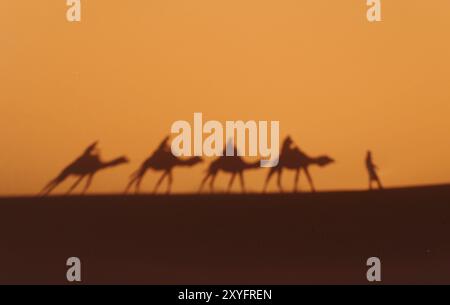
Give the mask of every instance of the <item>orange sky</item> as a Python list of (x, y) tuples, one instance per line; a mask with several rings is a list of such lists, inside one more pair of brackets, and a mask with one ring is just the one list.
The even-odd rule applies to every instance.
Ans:
[[(132, 160), (131, 164), (99, 173), (93, 183), (92, 192), (122, 191), (130, 174), (169, 132), (171, 124), (177, 120), (192, 120), (193, 112), (202, 112), (206, 120), (280, 120), (282, 138), (289, 133), (298, 145), (312, 155), (327, 153), (337, 160), (336, 164), (324, 169), (311, 169), (318, 189), (366, 188), (367, 179), (363, 162), (366, 149), (372, 149), (384, 183), (389, 186), (450, 182), (450, 148), (448, 135), (450, 128), (450, 2), (446, 0), (423, 1), (383, 0), (383, 23), (371, 24), (367, 22), (365, 0), (342, 1), (326, 0), (150, 0), (83, 0), (82, 23), (68, 23), (65, 18), (65, 0), (5, 0), (0, 2), (0, 132), (2, 143), (0, 153), (0, 195), (36, 193), (66, 165), (81, 153), (88, 144), (99, 139), (105, 160), (125, 153)], [(174, 191), (192, 191), (197, 189), (206, 165), (175, 171)], [(261, 190), (267, 169), (246, 173), (247, 183), (252, 190)], [(146, 176), (143, 188), (150, 191), (160, 173)], [(223, 188), (230, 177), (222, 175), (217, 179), (217, 186)], [(285, 174), (285, 186), (291, 188), (294, 174)], [(58, 190), (66, 191), (71, 181), (61, 186)], [(307, 187), (302, 176), (301, 186)]]

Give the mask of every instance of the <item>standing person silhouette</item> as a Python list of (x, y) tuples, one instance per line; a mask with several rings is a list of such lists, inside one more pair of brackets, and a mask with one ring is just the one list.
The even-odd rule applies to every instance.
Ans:
[(379, 189), (383, 189), (381, 182), (377, 174), (378, 167), (374, 164), (372, 158), (372, 154), (370, 150), (367, 152), (366, 161), (366, 166), (369, 176), (369, 189), (372, 190), (372, 183), (375, 182), (376, 182), (379, 188)]

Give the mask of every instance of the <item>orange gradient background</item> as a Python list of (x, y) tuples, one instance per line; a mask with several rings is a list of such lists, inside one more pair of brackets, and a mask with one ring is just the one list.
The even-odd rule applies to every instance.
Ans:
[[(170, 131), (171, 124), (178, 119), (192, 121), (194, 112), (202, 112), (205, 120), (280, 120), (282, 139), (289, 133), (300, 147), (312, 155), (327, 153), (338, 161), (325, 169), (311, 168), (318, 190), (367, 188), (367, 176), (363, 163), (367, 148), (373, 150), (375, 163), (379, 165), (381, 180), (388, 186), (443, 183), (450, 181), (450, 2), (446, 0), (425, 1), (383, 0), (383, 22), (371, 24), (366, 19), (366, 1), (304, 0), (82, 0), (82, 23), (66, 22), (66, 0), (5, 0), (0, 2), (0, 139), (0, 195), (35, 194), (65, 166), (81, 153), (88, 144), (99, 139), (104, 160), (125, 154), (132, 160), (130, 164), (98, 173), (90, 192), (117, 192), (123, 190), (130, 175)], [(205, 163), (192, 169), (179, 168), (174, 171), (174, 190), (180, 192), (196, 191), (206, 167)], [(260, 191), (267, 169), (245, 173), (249, 190)], [(146, 175), (143, 188), (150, 191), (161, 173)], [(229, 177), (221, 174), (216, 181), (217, 188), (224, 188)], [(284, 174), (284, 186), (291, 188), (294, 173)], [(68, 181), (57, 190), (65, 192), (72, 181)], [(300, 186), (307, 189), (303, 175)]]

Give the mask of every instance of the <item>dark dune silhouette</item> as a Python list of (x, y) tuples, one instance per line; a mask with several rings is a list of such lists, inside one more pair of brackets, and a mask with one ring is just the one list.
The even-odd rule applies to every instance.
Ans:
[(373, 162), (372, 156), (372, 152), (370, 151), (367, 152), (367, 153), (365, 162), (369, 177), (369, 189), (372, 189), (372, 185), (374, 181), (377, 184), (379, 189), (383, 189), (381, 182), (377, 173), (378, 168)]
[(218, 173), (222, 171), (226, 173), (230, 173), (231, 175), (228, 186), (227, 191), (228, 193), (230, 191), (236, 176), (239, 175), (241, 186), (242, 192), (246, 192), (244, 178), (243, 173), (247, 170), (260, 168), (260, 160), (252, 163), (245, 162), (242, 157), (238, 156), (237, 150), (234, 146), (234, 156), (225, 156), (226, 149), (224, 149), (224, 155), (218, 158), (211, 163), (208, 168), (206, 175), (202, 181), (198, 191), (201, 192), (206, 182), (209, 180), (210, 191), (214, 193), (214, 183)]
[(107, 162), (102, 161), (97, 150), (97, 146), (98, 142), (95, 142), (87, 147), (82, 155), (69, 165), (54, 179), (47, 184), (41, 192), (41, 195), (46, 196), (60, 184), (70, 176), (77, 176), (79, 177), (71, 187), (67, 193), (70, 194), (86, 176), (88, 179), (82, 192), (83, 194), (87, 191), (91, 184), (94, 176), (98, 171), (108, 168), (117, 166), (129, 162), (129, 160), (124, 156), (115, 159)]
[(281, 179), (283, 169), (291, 169), (296, 171), (294, 186), (294, 192), (298, 192), (298, 184), (301, 171), (304, 171), (312, 191), (315, 192), (315, 187), (309, 171), (309, 166), (316, 165), (323, 167), (335, 162), (333, 159), (325, 155), (317, 157), (311, 157), (306, 154), (297, 147), (291, 148), (293, 142), (291, 138), (287, 137), (284, 141), (281, 149), (278, 166), (270, 168), (270, 170), (265, 181), (263, 192), (266, 191), (271, 178), (276, 172), (277, 176), (277, 186), (282, 193), (283, 189)]
[(450, 229), (450, 185), (399, 189), (386, 189), (376, 192), (367, 191), (318, 193), (200, 195), (62, 196), (19, 198), (0, 198), (0, 236), (3, 246), (0, 256), (0, 283), (45, 284), (66, 284), (66, 259), (75, 255), (82, 260), (82, 281), (87, 284), (366, 284), (367, 259), (374, 256), (380, 257), (382, 265), (382, 284), (450, 284), (450, 248), (448, 233)]
[(129, 191), (131, 187), (135, 186), (135, 193), (139, 193), (141, 184), (144, 177), (148, 170), (152, 169), (156, 171), (163, 171), (162, 175), (155, 186), (153, 192), (156, 193), (163, 180), (168, 176), (168, 182), (167, 193), (170, 193), (173, 180), (172, 170), (176, 167), (185, 166), (193, 166), (204, 161), (199, 157), (193, 157), (186, 159), (181, 159), (173, 155), (168, 144), (169, 137), (166, 137), (152, 155), (144, 161), (138, 170), (131, 175), (130, 180), (126, 188), (125, 193)]

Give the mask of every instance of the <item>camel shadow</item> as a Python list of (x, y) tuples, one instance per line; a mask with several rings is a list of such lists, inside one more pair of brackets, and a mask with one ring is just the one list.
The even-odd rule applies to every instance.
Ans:
[(242, 192), (246, 192), (244, 177), (244, 172), (248, 170), (260, 168), (260, 160), (252, 163), (245, 162), (242, 157), (238, 156), (237, 148), (233, 147), (234, 152), (232, 156), (225, 156), (226, 149), (224, 149), (223, 156), (219, 157), (210, 164), (206, 172), (206, 175), (203, 179), (199, 188), (198, 193), (202, 192), (205, 184), (209, 181), (209, 188), (211, 193), (215, 192), (214, 187), (214, 183), (217, 176), (220, 171), (231, 174), (227, 189), (227, 193), (229, 193), (233, 184), (235, 180), (236, 176), (239, 176)]
[(153, 189), (153, 193), (156, 193), (158, 189), (167, 176), (168, 180), (168, 184), (166, 193), (170, 194), (173, 182), (173, 176), (172, 172), (175, 167), (181, 167), (185, 166), (190, 167), (203, 162), (203, 159), (199, 157), (193, 157), (186, 159), (181, 159), (173, 155), (168, 144), (169, 137), (167, 135), (150, 157), (146, 159), (136, 171), (130, 176), (130, 180), (125, 190), (126, 194), (134, 185), (135, 189), (135, 194), (139, 194), (142, 181), (148, 170), (162, 171), (163, 173)]
[(66, 193), (68, 195), (80, 184), (85, 177), (87, 177), (87, 181), (81, 193), (85, 194), (91, 185), (93, 180), (94, 176), (98, 171), (124, 164), (129, 162), (128, 158), (124, 156), (119, 157), (107, 162), (101, 161), (100, 154), (97, 148), (98, 142), (95, 142), (87, 147), (81, 156), (64, 168), (57, 177), (52, 180), (44, 187), (40, 193), (40, 195), (45, 196), (49, 195), (53, 190), (70, 176), (79, 177)]
[(263, 193), (265, 193), (271, 179), (274, 174), (277, 174), (277, 185), (280, 192), (284, 192), (282, 185), (282, 173), (284, 169), (295, 170), (294, 192), (298, 192), (298, 186), (301, 170), (305, 173), (312, 192), (316, 191), (309, 169), (310, 165), (316, 165), (320, 167), (325, 167), (335, 162), (335, 160), (325, 154), (317, 157), (311, 157), (297, 147), (292, 147), (293, 141), (289, 135), (283, 142), (278, 165), (270, 169), (265, 181), (263, 189)]

